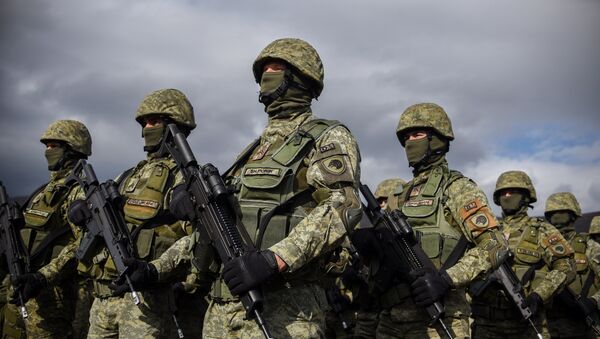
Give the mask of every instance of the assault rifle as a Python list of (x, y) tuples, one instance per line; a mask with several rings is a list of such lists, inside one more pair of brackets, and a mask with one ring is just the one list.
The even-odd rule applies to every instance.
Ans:
[[(399, 271), (408, 273), (423, 268), (430, 268), (437, 270), (435, 266), (423, 250), (415, 236), (411, 226), (407, 221), (405, 217), (399, 210), (395, 210), (388, 212), (382, 209), (368, 186), (361, 184), (360, 190), (367, 204), (363, 205), (363, 209), (369, 220), (374, 227), (378, 238), (386, 249), (386, 253), (391, 253), (392, 257), (385, 260), (385, 265), (395, 272)], [(444, 312), (444, 307), (441, 301), (437, 301), (431, 305), (426, 307), (425, 310), (431, 320), (431, 324), (438, 323), (449, 338), (453, 339), (453, 336), (441, 318)]]
[[(176, 125), (171, 123), (167, 127), (160, 150), (169, 152), (177, 164), (184, 179), (186, 189), (194, 204), (194, 216), (192, 221), (194, 225), (200, 232), (201, 238), (207, 239), (216, 250), (222, 263), (228, 262), (252, 249), (252, 240), (243, 226), (239, 222), (233, 204), (232, 195), (227, 189), (217, 168), (211, 164), (199, 166), (187, 141), (185, 136)], [(260, 289), (253, 289), (240, 296), (241, 301), (246, 312), (246, 319), (254, 319), (266, 338), (272, 338), (267, 328), (262, 315), (263, 297)]]
[(525, 294), (522, 284), (511, 267), (510, 264), (514, 255), (509, 251), (506, 258), (499, 267), (488, 275), (485, 279), (475, 282), (470, 286), (469, 291), (472, 297), (477, 297), (493, 282), (498, 282), (514, 303), (524, 319), (528, 321), (536, 333), (537, 337), (541, 339), (543, 338), (541, 334), (536, 327), (531, 318), (533, 314), (530, 308), (527, 306)]
[(122, 198), (118, 191), (118, 186), (114, 181), (110, 180), (100, 184), (92, 167), (86, 160), (80, 159), (74, 168), (71, 174), (67, 179), (67, 183), (76, 181), (85, 193), (85, 200), (75, 201), (69, 211), (68, 218), (75, 224), (83, 228), (84, 233), (76, 253), (77, 260), (88, 264), (97, 252), (99, 247), (102, 243), (107, 249), (115, 265), (119, 276), (117, 281), (126, 281), (131, 291), (133, 300), (137, 306), (140, 302), (139, 297), (133, 286), (129, 277), (130, 270), (124, 262), (125, 260), (133, 257), (133, 246), (127, 226), (122, 213)]
[[(587, 293), (589, 290), (584, 292), (583, 294), (584, 290), (580, 295), (576, 295), (568, 286), (560, 293), (563, 293), (569, 298), (573, 300), (577, 305), (580, 310), (585, 312), (586, 307), (583, 303), (583, 299), (587, 297)], [(594, 310), (590, 313), (585, 315), (586, 323), (590, 326), (597, 336), (600, 336), (600, 321), (599, 316), (597, 310)]]
[[(10, 201), (4, 186), (0, 181), (0, 254), (6, 258), (9, 273), (13, 278), (25, 274), (29, 269), (28, 255), (19, 231), (18, 223), (22, 221), (22, 216), (15, 202)], [(19, 306), (21, 315), (24, 319), (28, 317), (28, 313), (25, 304), (22, 291), (18, 288), (15, 292), (18, 296), (20, 304)]]

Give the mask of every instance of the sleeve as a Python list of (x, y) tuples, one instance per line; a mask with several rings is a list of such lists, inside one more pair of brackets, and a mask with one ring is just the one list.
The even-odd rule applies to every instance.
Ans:
[(544, 258), (549, 270), (545, 275), (539, 275), (541, 278), (534, 278), (534, 281), (532, 293), (537, 293), (546, 303), (564, 287), (574, 280), (575, 276), (574, 263), (574, 252), (568, 242), (555, 227), (545, 222), (540, 229), (542, 233), (540, 239), (542, 247), (544, 251)]
[(49, 263), (38, 270), (46, 279), (51, 286), (57, 284), (65, 269), (66, 269), (76, 260), (75, 257), (76, 252), (79, 245), (79, 238), (67, 244), (61, 251), (58, 256), (52, 259)]
[(159, 257), (150, 263), (156, 267), (158, 273), (159, 281), (165, 281), (183, 270), (188, 270), (193, 254), (192, 250), (194, 234), (182, 237), (178, 240)]
[[(587, 244), (586, 253), (591, 271), (593, 271), (595, 275), (595, 283), (597, 284), (600, 280), (600, 244), (593, 240), (588, 239)], [(587, 297), (594, 299), (597, 305), (600, 305), (600, 289), (591, 295)]]
[(272, 246), (270, 250), (279, 256), (289, 266), (286, 272), (293, 273), (305, 265), (305, 264), (340, 245), (345, 239), (347, 231), (352, 229), (358, 222), (361, 216), (361, 207), (357, 189), (360, 176), (360, 171), (359, 167), (360, 157), (358, 146), (355, 139), (345, 127), (337, 126), (326, 132), (317, 142), (314, 148), (306, 159), (308, 167), (306, 176), (308, 184), (315, 189), (313, 196), (318, 204), (299, 224), (294, 227), (287, 237)]
[(508, 244), (498, 228), (498, 222), (491, 210), (484, 192), (471, 180), (465, 177), (454, 181), (447, 189), (448, 199), (445, 206), (445, 213), (451, 217), (454, 225), (460, 229), (462, 233), (474, 246), (466, 252), (454, 266), (446, 270), (452, 280), (455, 287), (460, 287), (468, 284), (480, 275), (485, 273), (491, 269), (498, 267), (508, 250)]

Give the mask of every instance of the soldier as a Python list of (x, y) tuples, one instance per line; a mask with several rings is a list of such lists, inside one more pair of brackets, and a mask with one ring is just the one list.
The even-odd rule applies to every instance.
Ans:
[[(595, 300), (588, 297), (599, 291), (600, 280), (591, 268), (589, 262), (591, 258), (600, 258), (600, 253), (597, 246), (588, 246), (589, 234), (576, 232), (574, 226), (575, 221), (581, 217), (581, 208), (574, 195), (568, 192), (561, 192), (550, 195), (546, 201), (545, 219), (558, 229), (574, 250), (575, 268), (575, 278), (573, 282), (554, 298), (553, 302), (547, 313), (549, 331), (552, 338), (595, 338), (595, 334), (585, 321), (585, 316), (592, 312), (596, 312), (597, 308)], [(584, 308), (580, 307), (574, 298), (581, 295)]]
[[(175, 123), (187, 135), (196, 127), (192, 106), (183, 93), (175, 89), (164, 89), (153, 92), (143, 99), (136, 113), (136, 120), (141, 126), (147, 158), (123, 173), (116, 180), (119, 185), (119, 191), (124, 198), (123, 212), (132, 236), (137, 257), (144, 262), (157, 258), (178, 239), (186, 234), (185, 225), (172, 215), (169, 210), (172, 188), (180, 182), (182, 178), (173, 159), (160, 146), (168, 123)], [(88, 338), (155, 338), (176, 337), (175, 326), (172, 318), (174, 294), (181, 292), (193, 292), (196, 286), (190, 285), (183, 274), (173, 275), (168, 279), (139, 294), (141, 303), (135, 306), (130, 292), (123, 296), (124, 289), (117, 290), (114, 295), (109, 285), (117, 276), (116, 268), (106, 249), (101, 246), (90, 264), (80, 262), (77, 269), (93, 277), (94, 299), (90, 312), (90, 328)], [(200, 337), (201, 329), (198, 319), (202, 318), (202, 294), (186, 294), (184, 300), (194, 308), (179, 308), (179, 320), (185, 335), (192, 337)], [(73, 257), (78, 245), (64, 249), (57, 259), (38, 271), (49, 281), (53, 281), (62, 275), (63, 262)]]
[[(59, 120), (52, 123), (43, 134), (40, 140), (46, 147), (45, 155), (50, 173), (50, 181), (36, 190), (28, 199), (23, 210), (25, 225), (20, 232), (29, 255), (29, 268), (33, 272), (46, 265), (59, 254), (62, 249), (76, 241), (67, 219), (67, 211), (72, 201), (81, 196), (81, 188), (74, 182), (65, 181), (79, 159), (87, 159), (91, 154), (91, 137), (85, 125), (76, 120)], [(13, 284), (17, 290), (21, 288), (29, 315), (24, 324), (14, 305), (7, 306), (4, 335), (17, 338), (25, 336), (25, 330), (28, 338), (49, 338), (86, 337), (87, 326), (72, 327), (73, 323), (82, 323), (81, 318), (88, 320), (89, 308), (82, 307), (91, 296), (89, 290), (83, 289), (81, 296), (77, 293), (80, 285), (85, 286), (85, 279), (78, 277), (75, 268), (75, 262), (71, 260), (65, 264), (64, 274), (50, 286), (44, 277), (39, 272), (13, 277)], [(15, 294), (10, 303), (15, 304), (20, 303)], [(79, 306), (79, 313), (75, 313), (75, 308)]]
[(382, 209), (386, 209), (389, 196), (393, 194), (397, 190), (401, 188), (406, 182), (404, 180), (397, 178), (389, 178), (391, 179), (386, 179), (380, 182), (377, 187), (374, 193), (375, 198), (377, 199)]
[[(324, 268), (334, 250), (338, 248), (346, 238), (346, 233), (360, 221), (361, 210), (357, 192), (360, 157), (356, 141), (347, 128), (337, 121), (318, 119), (312, 114), (311, 103), (322, 92), (324, 75), (321, 59), (313, 47), (300, 39), (287, 38), (274, 41), (263, 49), (254, 62), (253, 69), (256, 82), (260, 84), (259, 101), (264, 104), (268, 119), (267, 127), (259, 138), (244, 151), (225, 174), (228, 182), (236, 192), (243, 223), (258, 249), (224, 264), (223, 273), (215, 282), (209, 296), (210, 304), (204, 323), (204, 338), (240, 337), (247, 338), (262, 338), (263, 334), (254, 321), (245, 319), (245, 311), (237, 296), (260, 285), (264, 287), (264, 317), (269, 331), (276, 338), (305, 338), (323, 337), (325, 333), (325, 313), (327, 302), (321, 282), (327, 273)], [(147, 265), (141, 265), (132, 276), (159, 280), (186, 260), (199, 259), (195, 247), (196, 235), (179, 241), (160, 258)], [(173, 210), (182, 210), (181, 217), (185, 218), (189, 197), (184, 190), (176, 189), (173, 198)]]
[[(501, 228), (508, 242), (515, 259), (511, 261), (512, 268), (522, 283), (527, 297), (526, 302), (533, 314), (532, 321), (545, 338), (549, 337), (545, 318), (546, 318), (544, 305), (551, 301), (554, 295), (570, 282), (574, 278), (573, 263), (573, 250), (557, 229), (540, 218), (529, 217), (527, 211), (537, 199), (536, 192), (529, 176), (521, 171), (508, 171), (499, 175), (494, 193), (494, 202), (502, 208), (503, 217)], [(473, 338), (484, 338), (512, 337), (517, 338), (535, 338), (536, 334), (530, 323), (523, 318), (513, 301), (506, 297), (499, 284), (492, 283), (472, 297)]]
[[(445, 156), (449, 149), (449, 144), (454, 138), (450, 120), (444, 110), (436, 104), (424, 103), (408, 107), (401, 116), (396, 133), (401, 144), (405, 149), (409, 165), (413, 168), (414, 178), (391, 194), (388, 200), (388, 209), (401, 209), (421, 240), (422, 248), (440, 270), (426, 269), (417, 271), (413, 283), (409, 284), (407, 278), (396, 275), (386, 278), (382, 269), (372, 277), (380, 291), (378, 299), (382, 310), (376, 332), (377, 338), (439, 338), (447, 336), (439, 325), (433, 323), (422, 309), (444, 299), (445, 313), (442, 320), (455, 338), (468, 338), (470, 333), (468, 320), (469, 308), (465, 296), (464, 286), (477, 276), (498, 265), (506, 250), (506, 245), (497, 227), (497, 222), (488, 205), (485, 195), (472, 180), (455, 171), (449, 169)], [(353, 241), (363, 237), (357, 246), (363, 248), (362, 253), (379, 246), (376, 239), (368, 241), (369, 233), (356, 231)], [(468, 242), (476, 246), (465, 253)]]

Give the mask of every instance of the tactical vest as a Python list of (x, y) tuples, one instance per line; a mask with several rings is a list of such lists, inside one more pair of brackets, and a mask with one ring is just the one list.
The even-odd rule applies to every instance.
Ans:
[(541, 219), (528, 217), (520, 221), (525, 224), (518, 229), (513, 229), (508, 240), (510, 249), (514, 252), (515, 257), (513, 269), (519, 279), (523, 279), (523, 277), (528, 271), (532, 272), (532, 267), (535, 267), (535, 273), (529, 281), (525, 281), (525, 289), (530, 290), (536, 287), (538, 282), (542, 279), (549, 270), (544, 260), (544, 251), (541, 238), (542, 233), (541, 228), (544, 221)]
[[(574, 251), (576, 276), (573, 282), (568, 286), (572, 291), (577, 294), (581, 293), (584, 285), (591, 271), (586, 253), (587, 247), (587, 242), (589, 238), (589, 234), (581, 233), (577, 233), (573, 230), (563, 235), (569, 242)], [(588, 296), (592, 295), (599, 289), (596, 283), (599, 279), (593, 279), (595, 280), (590, 287), (588, 292)]]
[(420, 241), (423, 250), (434, 263), (437, 268), (441, 267), (456, 246), (462, 234), (460, 230), (452, 226), (448, 220), (449, 212), (445, 210), (444, 205), (448, 198), (446, 192), (449, 185), (464, 176), (459, 171), (451, 171), (441, 165), (432, 170), (426, 182), (409, 186), (405, 192), (403, 187), (398, 188), (394, 194), (398, 197), (398, 206), (407, 218)]
[[(177, 166), (173, 159), (167, 158), (159, 160), (142, 161), (133, 169), (125, 172), (117, 178), (120, 194), (124, 197), (125, 203), (123, 209), (125, 219), (130, 230), (136, 256), (140, 259), (150, 261), (157, 258), (177, 240), (185, 234), (179, 222), (165, 210), (165, 195), (174, 183)], [(85, 272), (98, 280), (106, 281), (116, 278), (117, 274), (115, 265), (106, 248), (102, 248), (89, 264), (79, 263), (79, 270)], [(110, 291), (95, 282), (96, 296), (101, 297), (110, 295)]]
[(21, 232), (24, 243), (31, 257), (31, 269), (35, 270), (49, 263), (51, 259), (57, 256), (60, 252), (73, 238), (71, 230), (66, 217), (66, 210), (62, 206), (65, 200), (69, 195), (74, 185), (64, 185), (65, 178), (57, 180), (52, 181), (36, 190), (29, 199), (23, 212), (25, 221), (25, 225)]

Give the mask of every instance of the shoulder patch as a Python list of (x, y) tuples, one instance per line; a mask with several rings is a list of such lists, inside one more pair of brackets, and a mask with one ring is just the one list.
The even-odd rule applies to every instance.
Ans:
[(322, 159), (323, 168), (328, 172), (335, 175), (340, 175), (342, 174), (347, 170), (344, 158), (340, 155), (336, 155), (330, 157), (323, 160)]
[(462, 220), (464, 221), (484, 206), (484, 205), (479, 198), (467, 202), (463, 207), (462, 206), (459, 213)]
[(251, 157), (251, 160), (255, 161), (260, 160), (263, 158), (269, 149), (271, 145), (271, 143), (267, 141), (259, 147), (258, 147), (254, 153)]
[(319, 147), (319, 151), (322, 153), (324, 153), (335, 149), (336, 147), (334, 143), (333, 142), (326, 145), (322, 145), (324, 146)]

